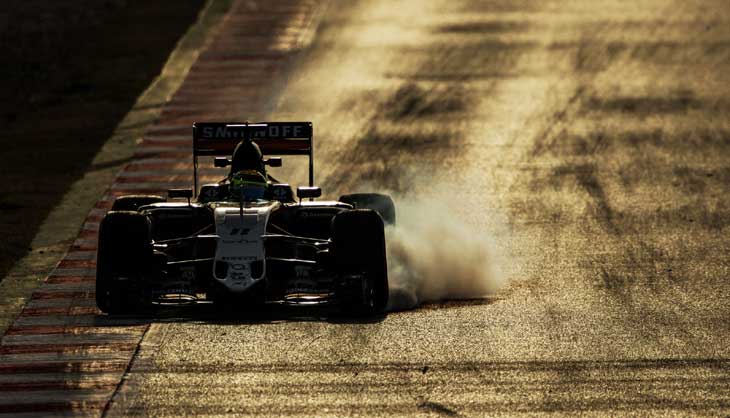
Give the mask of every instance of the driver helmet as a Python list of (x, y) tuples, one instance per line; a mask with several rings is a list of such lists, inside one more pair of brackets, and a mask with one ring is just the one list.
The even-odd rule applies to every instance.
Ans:
[(231, 175), (229, 186), (229, 190), (231, 197), (237, 200), (254, 201), (264, 199), (267, 188), (267, 183), (266, 179), (261, 173), (256, 170), (250, 169), (242, 170)]
[(264, 175), (266, 174), (263, 159), (263, 155), (257, 144), (249, 140), (244, 140), (237, 145), (233, 153), (232, 157), (230, 173), (231, 175), (243, 170), (255, 170)]

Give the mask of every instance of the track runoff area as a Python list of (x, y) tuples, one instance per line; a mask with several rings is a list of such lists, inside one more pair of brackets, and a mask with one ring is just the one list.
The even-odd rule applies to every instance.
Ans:
[[(256, 11), (251, 10), (252, 2), (234, 1), (227, 15), (209, 35), (209, 40), (181, 87), (166, 104), (159, 120), (146, 131), (131, 161), (120, 173), (108, 191), (90, 212), (77, 238), (54, 270), (36, 291), (0, 341), (0, 417), (45, 416), (102, 416), (129, 366), (149, 325), (143, 318), (115, 318), (100, 314), (95, 305), (95, 271), (98, 225), (117, 196), (131, 194), (165, 194), (168, 189), (190, 187), (192, 183), (192, 124), (197, 121), (216, 120), (239, 120), (242, 114), (261, 118), (270, 106), (271, 94), (292, 64), (315, 23), (322, 2), (291, 0), (271, 0), (257, 3)], [(220, 172), (202, 166), (200, 174), (202, 182), (219, 180)]]

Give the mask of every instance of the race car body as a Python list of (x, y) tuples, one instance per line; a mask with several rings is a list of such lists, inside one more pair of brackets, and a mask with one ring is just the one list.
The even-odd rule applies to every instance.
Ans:
[(248, 289), (255, 283), (263, 278), (266, 270), (266, 264), (263, 238), (266, 232), (266, 225), (271, 212), (281, 206), (275, 202), (267, 202), (259, 206), (248, 206), (239, 212), (239, 208), (223, 207), (215, 207), (214, 214), (217, 243), (214, 258), (214, 265), (226, 265), (226, 268), (213, 269), (214, 278), (222, 283), (229, 291), (239, 293)]
[[(317, 201), (322, 191), (313, 185), (312, 123), (207, 123), (194, 125), (193, 145), (195, 189), (199, 156), (215, 156), (215, 167), (230, 167), (229, 173), (217, 183), (203, 185), (197, 194), (190, 189), (169, 190), (169, 200), (158, 196), (120, 196), (100, 224), (95, 300), (102, 311), (112, 314), (136, 313), (158, 304), (207, 302), (256, 309), (268, 304), (307, 305), (327, 305), (356, 314), (372, 314), (384, 311), (388, 298), (388, 283), (384, 233), (384, 224), (395, 222), (395, 208), (389, 196), (373, 193), (345, 195), (337, 201)], [(263, 155), (309, 155), (309, 187), (297, 188), (297, 201), (290, 186), (279, 182), (266, 173), (265, 167), (282, 165), (280, 158), (263, 159)]]

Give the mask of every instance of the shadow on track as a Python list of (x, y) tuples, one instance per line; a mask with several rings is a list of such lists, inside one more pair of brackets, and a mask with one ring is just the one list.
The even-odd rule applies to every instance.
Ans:
[(432, 310), (459, 309), (474, 306), (490, 305), (500, 300), (499, 298), (472, 298), (474, 299), (449, 300), (423, 304), (416, 308), (398, 310), (377, 315), (365, 316), (349, 315), (331, 308), (318, 307), (285, 306), (271, 305), (258, 310), (235, 309), (223, 309), (211, 303), (201, 303), (185, 305), (156, 305), (147, 313), (143, 315), (121, 315), (115, 316), (97, 315), (100, 325), (112, 326), (132, 323), (138, 325), (157, 323), (191, 323), (198, 322), (222, 325), (239, 325), (269, 324), (285, 322), (325, 322), (333, 324), (375, 324), (384, 321), (389, 314), (418, 310)]
[(257, 309), (231, 308), (222, 308), (210, 303), (203, 302), (186, 305), (154, 305), (150, 311), (143, 315), (126, 315), (112, 316), (100, 315), (96, 317), (104, 322), (125, 322), (132, 321), (136, 323), (191, 323), (198, 322), (223, 325), (248, 324), (263, 324), (287, 322), (320, 322), (365, 324), (382, 322), (387, 314), (365, 316), (347, 315), (331, 308), (317, 307), (284, 306), (272, 305)]

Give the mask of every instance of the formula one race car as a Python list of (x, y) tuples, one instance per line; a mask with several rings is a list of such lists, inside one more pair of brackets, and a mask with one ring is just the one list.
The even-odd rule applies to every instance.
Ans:
[[(396, 222), (393, 200), (387, 195), (371, 193), (344, 195), (337, 201), (316, 201), (322, 190), (314, 186), (312, 124), (308, 122), (277, 122), (273, 123), (196, 123), (193, 127), (194, 189), (170, 189), (168, 196), (171, 201), (159, 196), (137, 195), (118, 197), (100, 224), (96, 282), (96, 303), (101, 311), (111, 314), (130, 314), (140, 312), (154, 305), (208, 301), (224, 306), (257, 310), (267, 304), (303, 305), (327, 305), (348, 313), (366, 315), (384, 312), (388, 299), (388, 283), (384, 231), (384, 225)], [(281, 167), (281, 158), (264, 159), (264, 155), (309, 155), (309, 187), (298, 187), (296, 200), (290, 186), (277, 181), (266, 172), (266, 166)], [(227, 176), (217, 183), (203, 185), (198, 192), (198, 159), (202, 156), (214, 156), (214, 167), (230, 167)]]

